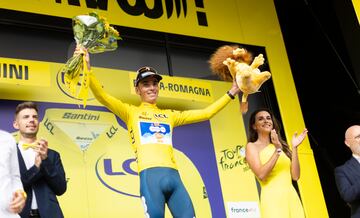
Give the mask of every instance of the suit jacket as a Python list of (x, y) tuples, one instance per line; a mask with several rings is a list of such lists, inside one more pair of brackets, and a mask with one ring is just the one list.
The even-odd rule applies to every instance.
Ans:
[(335, 178), (338, 189), (340, 194), (344, 201), (346, 201), (351, 207), (351, 218), (360, 218), (360, 163), (353, 157), (350, 159), (341, 166), (335, 168)]
[(20, 172), (21, 176), (21, 180), (23, 184), (25, 192), (27, 193), (27, 198), (25, 206), (20, 215), (23, 218), (28, 218), (30, 211), (31, 207), (32, 195), (32, 190), (34, 190), (36, 197), (38, 208), (41, 218), (62, 218), (64, 217), (57, 199), (55, 195), (62, 195), (66, 190), (67, 185), (66, 182), (65, 174), (60, 157), (59, 153), (53, 150), (48, 149), (48, 155), (47, 159), (43, 160), (40, 166), (40, 169), (35, 166), (35, 165), (28, 169), (27, 169), (23, 158), (18, 147), (18, 155)]

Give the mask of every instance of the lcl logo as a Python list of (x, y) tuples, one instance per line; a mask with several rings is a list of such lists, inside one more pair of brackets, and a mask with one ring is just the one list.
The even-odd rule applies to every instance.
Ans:
[(154, 114), (154, 117), (157, 118), (164, 119), (168, 118), (166, 114)]
[(44, 123), (45, 128), (50, 132), (50, 134), (54, 135), (53, 130), (54, 130), (54, 126), (47, 118)]
[(133, 158), (125, 158), (127, 159), (117, 158), (115, 159), (110, 157), (104, 158), (105, 153), (98, 158), (96, 162), (95, 171), (96, 169), (96, 175), (99, 181), (106, 187), (112, 191), (124, 195), (131, 197), (139, 197), (139, 193), (138, 189), (139, 185), (138, 173), (134, 168), (134, 164), (136, 167), (136, 160)]
[[(153, 19), (157, 19), (163, 16), (164, 12), (163, 4), (163, 0), (154, 0), (154, 4), (149, 8), (145, 0), (135, 0), (135, 4), (131, 3), (131, 5), (128, 0), (117, 0), (119, 7), (126, 13), (130, 15), (135, 16), (143, 15), (148, 18)], [(166, 13), (168, 19), (172, 16), (175, 8), (176, 14), (178, 18), (183, 11), (184, 17), (187, 17), (188, 5), (187, 0), (164, 0)], [(103, 10), (107, 11), (108, 7), (108, 0), (86, 0), (86, 7), (91, 8)], [(196, 11), (197, 16), (198, 20), (198, 25), (203, 26), (208, 26), (207, 22), (206, 13), (202, 11)], [(203, 0), (191, 0), (195, 2), (195, 5), (198, 9), (203, 10), (204, 6)], [(74, 6), (80, 6), (80, 0), (68, 0), (68, 4)], [(63, 0), (55, 0), (56, 3), (61, 3)]]

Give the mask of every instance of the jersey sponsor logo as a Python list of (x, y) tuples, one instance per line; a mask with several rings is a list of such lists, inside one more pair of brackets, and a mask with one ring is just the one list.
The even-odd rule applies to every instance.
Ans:
[(136, 170), (136, 160), (133, 158), (113, 158), (107, 154), (103, 154), (97, 159), (95, 167), (96, 174), (97, 178), (105, 187), (114, 192), (131, 197), (139, 197), (139, 181), (138, 174)]
[(159, 123), (145, 122), (141, 122), (139, 123), (140, 133), (140, 143), (141, 145), (150, 144), (166, 144), (171, 145), (172, 143), (171, 133), (171, 129), (169, 124)]
[(131, 126), (130, 132), (128, 133), (130, 133), (131, 143), (132, 144), (134, 144), (136, 142), (135, 137), (134, 131)]
[(163, 119), (167, 119), (169, 117), (165, 114), (154, 114), (154, 117), (157, 118)]
[(139, 119), (148, 120), (152, 120), (152, 118), (146, 117), (140, 115), (139, 118)]
[(153, 120), (151, 119), (153, 118), (149, 117), (149, 113), (145, 111), (142, 111), (140, 115), (139, 114), (139, 119), (148, 120)]

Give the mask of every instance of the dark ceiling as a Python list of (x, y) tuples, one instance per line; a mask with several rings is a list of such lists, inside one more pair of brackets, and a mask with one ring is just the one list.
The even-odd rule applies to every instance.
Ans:
[[(347, 39), (343, 37), (342, 27), (336, 12), (339, 0), (294, 0), (290, 1), (274, 0), (291, 67), (306, 125), (309, 130), (309, 138), (314, 153), (327, 206), (329, 217), (339, 218), (350, 217), (350, 209), (341, 199), (337, 191), (333, 171), (335, 167), (344, 163), (352, 154), (343, 142), (345, 130), (351, 125), (360, 124), (360, 102), (359, 81), (355, 81), (360, 72), (355, 72), (347, 47)], [(350, 0), (343, 0), (343, 4), (349, 4)], [(355, 19), (355, 27), (360, 28)]]

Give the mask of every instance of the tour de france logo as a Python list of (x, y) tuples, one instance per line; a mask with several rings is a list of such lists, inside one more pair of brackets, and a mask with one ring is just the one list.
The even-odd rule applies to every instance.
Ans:
[[(64, 78), (65, 72), (60, 72), (60, 70), (57, 74), (56, 81), (58, 86), (62, 93), (63, 93), (67, 96), (78, 101), (83, 101), (83, 99), (78, 98), (72, 94), (68, 88), (65, 84), (65, 80)], [(93, 100), (94, 98), (90, 90), (89, 91), (89, 97), (87, 98), (88, 102), (89, 100)], [(80, 83), (78, 83), (78, 87), (80, 87)], [(78, 91), (77, 89), (76, 91)]]

